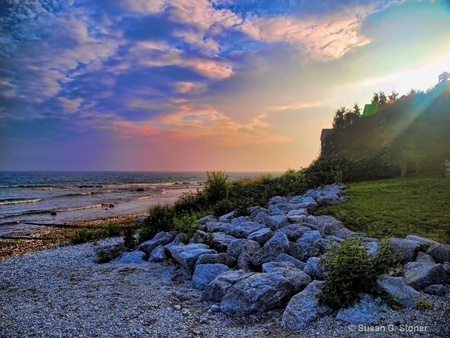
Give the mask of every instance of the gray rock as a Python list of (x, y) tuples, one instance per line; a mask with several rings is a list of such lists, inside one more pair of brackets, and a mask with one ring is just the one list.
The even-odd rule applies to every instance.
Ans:
[(222, 299), (220, 305), (221, 311), (229, 315), (239, 316), (247, 315), (253, 313), (260, 314), (274, 308), (278, 308), (283, 306), (290, 296), (292, 287), (290, 281), (276, 273), (257, 273), (239, 282), (232, 286)]
[(309, 227), (303, 226), (299, 224), (292, 224), (285, 226), (277, 231), (285, 234), (289, 240), (294, 242), (298, 240), (304, 233), (311, 230)]
[(313, 257), (316, 253), (316, 248), (310, 245), (303, 243), (297, 243), (289, 242), (289, 248), (287, 252), (287, 254), (301, 261), (305, 262), (311, 257)]
[(210, 247), (218, 252), (226, 252), (228, 249), (229, 244), (236, 239), (235, 237), (228, 235), (222, 232), (216, 232), (212, 234), (213, 238), (211, 242)]
[(312, 322), (316, 320), (321, 316), (331, 313), (332, 310), (327, 306), (319, 304), (317, 298), (321, 291), (324, 282), (318, 281), (312, 281), (303, 291), (291, 298), (283, 314), (282, 320), (282, 324), (289, 329), (293, 331), (300, 331), (304, 329)]
[(229, 244), (227, 252), (230, 256), (237, 258), (242, 252), (244, 252), (250, 255), (252, 255), (258, 251), (261, 247), (259, 243), (258, 242), (246, 239), (236, 239)]
[(122, 253), (122, 255), (110, 261), (110, 263), (119, 263), (134, 264), (145, 263), (144, 259), (146, 255), (145, 252), (141, 251), (132, 251), (130, 252), (126, 252)]
[(381, 318), (382, 312), (386, 312), (388, 310), (388, 306), (378, 297), (374, 297), (373, 295), (363, 294), (360, 299), (360, 300), (350, 307), (340, 310), (335, 318), (342, 321), (353, 324), (373, 325), (379, 322)]
[(235, 214), (235, 212), (233, 211), (231, 212), (226, 214), (219, 217), (219, 221), (222, 222), (227, 222), (232, 220)]
[(304, 215), (296, 215), (292, 216), (288, 216), (288, 219), (290, 223), (302, 223), (306, 220), (306, 216)]
[(275, 196), (271, 198), (270, 198), (268, 202), (270, 206), (272, 204), (277, 204), (282, 203), (284, 202), (284, 198), (280, 196)]
[(307, 215), (308, 217), (309, 213), (307, 208), (297, 208), (299, 209), (295, 209), (288, 212), (286, 216), (288, 217), (295, 216), (305, 216), (305, 220)]
[(237, 260), (237, 265), (238, 269), (245, 271), (254, 271), (255, 269), (255, 267), (251, 261), (251, 257), (248, 253), (242, 252), (239, 256)]
[(297, 241), (297, 243), (305, 243), (311, 245), (315, 243), (317, 241), (322, 239), (320, 232), (317, 230), (309, 230), (311, 231), (306, 231)]
[(439, 243), (436, 241), (418, 236), (414, 235), (409, 235), (404, 238), (407, 240), (409, 240), (417, 242), (423, 247), (427, 249), (432, 246)]
[(297, 269), (303, 270), (306, 264), (307, 263), (302, 262), (299, 260), (287, 254), (283, 253), (279, 255), (278, 255), (274, 261), (276, 262), (280, 262), (285, 261), (293, 263), (295, 267), (299, 268)]
[(268, 224), (269, 228), (275, 231), (283, 227), (288, 224), (289, 224), (289, 221), (287, 217), (283, 215), (274, 215), (272, 216), (268, 216)]
[(342, 222), (331, 216), (326, 215), (322, 215), (315, 218), (320, 222), (317, 226), (323, 238), (326, 235), (331, 235), (343, 238), (354, 236), (354, 232), (348, 229), (344, 226)]
[(402, 277), (393, 277), (385, 274), (380, 276), (377, 280), (377, 284), (379, 288), (393, 298), (400, 306), (411, 309), (416, 306), (417, 302), (420, 298), (420, 293), (407, 284), (406, 280)]
[(404, 276), (407, 283), (412, 287), (417, 290), (422, 290), (428, 286), (435, 284), (447, 284), (449, 279), (449, 278), (445, 270), (441, 264), (435, 264), (427, 262), (410, 262), (405, 266), (404, 271)]
[(263, 228), (250, 234), (247, 238), (250, 240), (256, 241), (257, 242), (261, 245), (264, 245), (273, 235), (272, 229), (264, 227), (266, 228)]
[(171, 255), (174, 260), (190, 272), (194, 272), (195, 264), (199, 256), (203, 254), (213, 254), (218, 253), (214, 250), (210, 249), (207, 245), (203, 244), (189, 244), (183, 247), (177, 246), (169, 247), (167, 248)]
[(416, 262), (428, 263), (432, 263), (434, 264), (436, 263), (434, 259), (429, 255), (423, 252), (418, 252), (417, 256), (416, 257)]
[(203, 254), (199, 256), (196, 262), (196, 265), (203, 264), (223, 264), (229, 267), (230, 268), (234, 267), (236, 264), (236, 258), (232, 257), (226, 253), (220, 253), (216, 254)]
[(255, 273), (248, 273), (241, 271), (235, 271), (231, 270), (223, 273), (219, 275), (206, 286), (202, 294), (202, 300), (207, 301), (220, 302), (223, 297), (232, 286), (240, 281), (249, 277)]
[(296, 205), (296, 209), (301, 209), (303, 208), (308, 210), (311, 211), (315, 210), (318, 206), (318, 204), (314, 199), (313, 197), (307, 196), (295, 196), (290, 199), (290, 203), (291, 203)]
[(450, 245), (448, 245), (439, 243), (431, 246), (426, 252), (428, 254), (432, 256), (437, 263), (441, 263), (450, 262)]
[(327, 276), (327, 273), (324, 265), (320, 263), (320, 259), (317, 257), (310, 257), (307, 261), (305, 266), (304, 268), (304, 272), (311, 276), (313, 279), (320, 280), (325, 280)]
[(288, 252), (289, 247), (289, 242), (285, 234), (281, 233), (275, 233), (273, 237), (260, 249), (256, 253), (251, 256), (251, 261), (255, 266), (259, 266), (267, 262), (274, 260), (279, 254)]
[(256, 231), (260, 230), (267, 227), (263, 224), (257, 223), (256, 222), (248, 221), (236, 222), (236, 224), (233, 224), (234, 220), (233, 219), (230, 229), (228, 233), (234, 237), (239, 238), (246, 238), (251, 234)]
[(269, 220), (269, 211), (259, 211), (254, 217), (250, 216), (251, 219), (255, 222), (268, 226), (270, 221)]
[(270, 262), (262, 264), (262, 271), (268, 273), (276, 273), (281, 275), (290, 281), (292, 285), (292, 294), (296, 294), (304, 289), (311, 281), (310, 276), (301, 270), (297, 268), (294, 264), (290, 262), (285, 261), (283, 262)]
[(230, 224), (225, 222), (210, 221), (205, 223), (205, 230), (211, 232), (215, 232), (228, 233), (231, 227)]
[(425, 293), (442, 297), (445, 296), (447, 289), (445, 285), (439, 284), (434, 284), (427, 287), (423, 290)]
[(167, 260), (166, 249), (164, 248), (165, 247), (161, 245), (157, 247), (151, 252), (149, 259), (150, 262), (162, 262), (166, 260)]
[(217, 221), (217, 218), (215, 216), (211, 215), (206, 215), (208, 216), (205, 216), (197, 220), (196, 222), (202, 225), (206, 225), (208, 221), (209, 222), (213, 222)]
[(213, 280), (219, 275), (224, 272), (228, 271), (230, 269), (226, 265), (222, 264), (201, 264), (196, 266), (193, 276), (192, 281), (192, 285), (194, 289), (202, 290)]
[(167, 232), (160, 232), (154, 236), (153, 239), (144, 242), (139, 245), (137, 249), (142, 251), (149, 255), (157, 246), (162, 245), (166, 245), (173, 241), (175, 237), (173, 233)]
[(390, 245), (393, 251), (399, 251), (399, 256), (398, 258), (401, 263), (405, 263), (414, 261), (417, 254), (420, 248), (420, 243), (413, 241), (405, 239), (397, 238), (390, 238)]

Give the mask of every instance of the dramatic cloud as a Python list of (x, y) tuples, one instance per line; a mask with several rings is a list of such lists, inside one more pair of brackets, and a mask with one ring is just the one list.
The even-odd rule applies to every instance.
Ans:
[(330, 125), (334, 111), (338, 106), (367, 101), (375, 90), (404, 88), (399, 82), (406, 82), (404, 72), (413, 78), (415, 69), (437, 70), (450, 55), (447, 47), (450, 43), (449, 7), (445, 1), (368, 0), (328, 1), (214, 0), (98, 0), (6, 0), (0, 4), (0, 140), (4, 146), (0, 154), (0, 169), (63, 169), (204, 170), (213, 168), (231, 170), (283, 170), (289, 167), (307, 166), (318, 153), (320, 129)]

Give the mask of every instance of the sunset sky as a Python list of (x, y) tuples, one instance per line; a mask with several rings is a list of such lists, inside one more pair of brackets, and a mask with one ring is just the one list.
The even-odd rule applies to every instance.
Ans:
[(308, 166), (320, 153), (320, 129), (331, 127), (334, 112), (341, 106), (369, 103), (374, 91), (407, 93), (411, 88), (426, 90), (437, 83), (439, 74), (450, 69), (450, 0), (351, 0), (345, 1), (323, 0), (67, 0), (2, 0), (0, 4), (0, 170), (150, 170), (197, 171), (214, 170), (237, 171), (284, 171)]

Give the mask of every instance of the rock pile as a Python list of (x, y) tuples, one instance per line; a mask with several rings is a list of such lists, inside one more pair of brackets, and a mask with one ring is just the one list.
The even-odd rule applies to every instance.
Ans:
[[(358, 303), (349, 308), (337, 312), (317, 302), (317, 295), (321, 292), (327, 273), (319, 262), (326, 253), (326, 247), (347, 238), (360, 237), (370, 254), (375, 254), (380, 240), (349, 230), (338, 220), (330, 216), (313, 216), (313, 212), (318, 206), (337, 203), (343, 200), (345, 186), (332, 185), (311, 190), (301, 196), (289, 197), (274, 197), (269, 200), (268, 207), (251, 207), (249, 216), (235, 217), (234, 212), (219, 217), (207, 216), (198, 221), (202, 228), (189, 244), (183, 244), (178, 233), (161, 232), (152, 239), (141, 244), (138, 249), (146, 254), (151, 262), (160, 262), (171, 258), (192, 275), (192, 287), (202, 291), (202, 300), (217, 303), (214, 308), (232, 316), (243, 316), (255, 313), (260, 314), (275, 308), (285, 308), (282, 319), (283, 325), (292, 330), (300, 330), (319, 317), (333, 313), (336, 319), (353, 324), (369, 325), (378, 322), (380, 313), (388, 307), (380, 298), (372, 295), (363, 295)], [(380, 293), (387, 294), (404, 308), (414, 308), (421, 297), (419, 291), (440, 296), (446, 295), (450, 272), (450, 246), (427, 239), (411, 235), (404, 238), (391, 238), (391, 248), (398, 251), (404, 268), (401, 276), (381, 275), (376, 283)], [(127, 255), (127, 259), (134, 257), (141, 259), (139, 254)]]

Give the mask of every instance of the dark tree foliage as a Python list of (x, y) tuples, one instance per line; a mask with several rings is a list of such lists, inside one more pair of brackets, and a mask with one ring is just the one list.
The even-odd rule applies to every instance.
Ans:
[(347, 181), (354, 181), (394, 177), (400, 175), (404, 176), (407, 172), (434, 171), (442, 170), (444, 160), (450, 158), (450, 144), (449, 140), (450, 120), (450, 86), (447, 82), (425, 92), (412, 90), (406, 95), (398, 99), (398, 93), (393, 92), (387, 97), (384, 92), (374, 93), (373, 100), (378, 106), (378, 112), (367, 116), (361, 116), (359, 107), (356, 103), (352, 110), (342, 107), (337, 110), (333, 122), (333, 132), (325, 139), (319, 158), (314, 161), (306, 171), (305, 175), (308, 185), (332, 183), (340, 180)]

